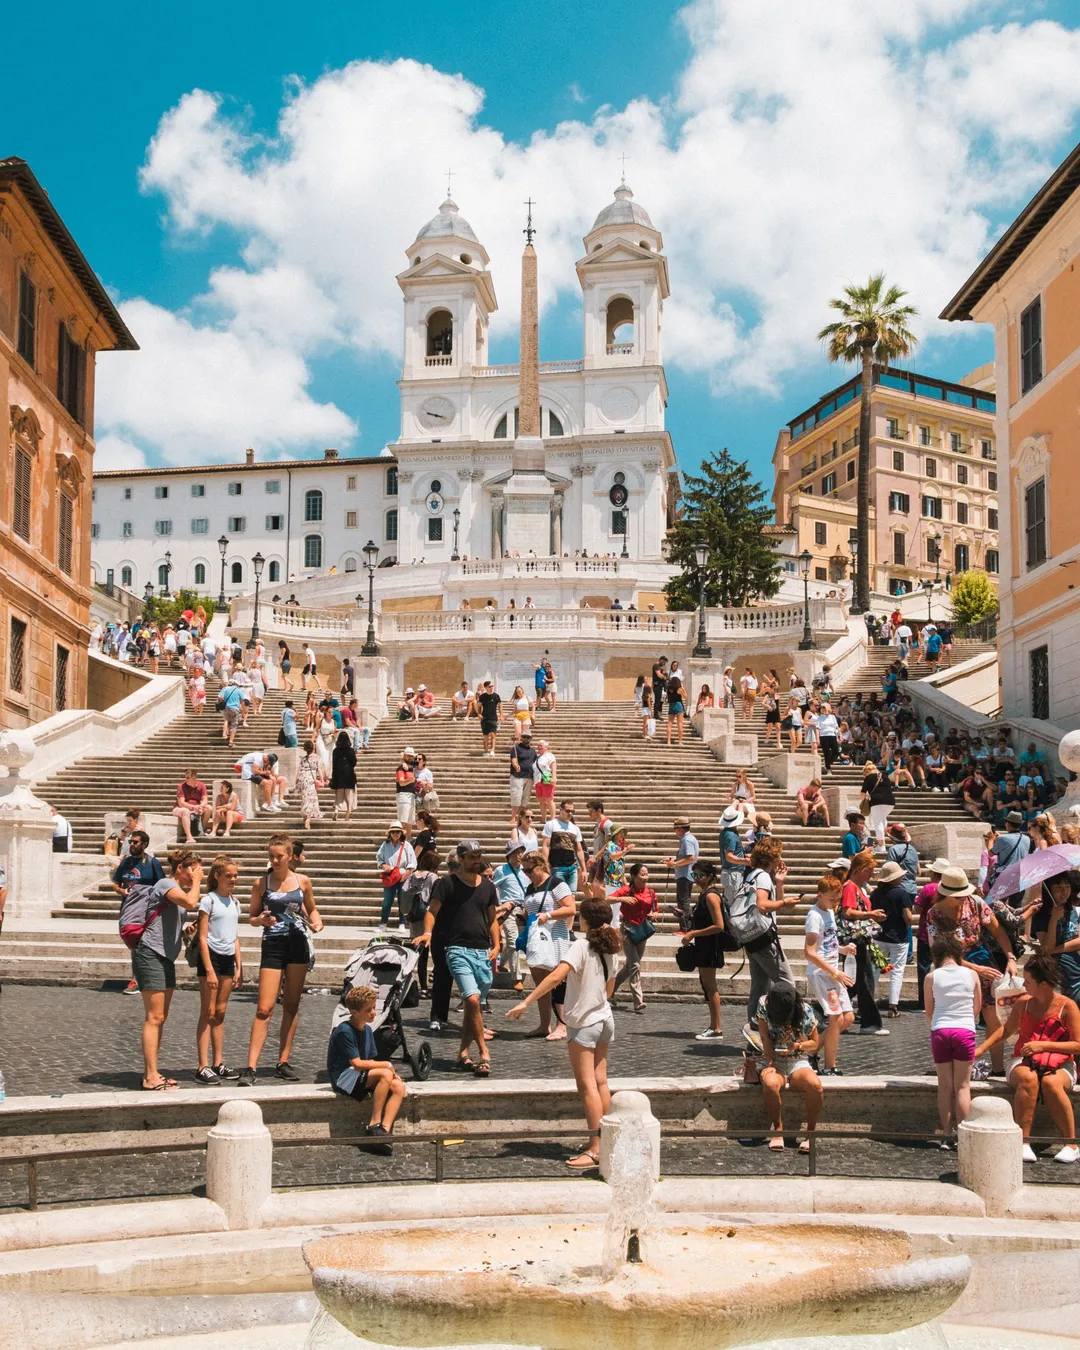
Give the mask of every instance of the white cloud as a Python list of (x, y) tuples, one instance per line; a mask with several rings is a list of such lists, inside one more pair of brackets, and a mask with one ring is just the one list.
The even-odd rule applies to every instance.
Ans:
[(1043, 21), (990, 26), (1001, 4), (967, 0), (697, 0), (683, 12), (693, 55), (662, 107), (640, 98), (514, 144), (483, 122), (483, 92), (467, 80), (412, 61), (356, 62), (291, 89), (273, 138), (257, 138), (212, 95), (194, 90), (163, 117), (143, 170), (144, 188), (163, 195), (171, 228), (181, 234), (231, 230), (237, 239), (236, 264), (216, 269), (189, 314), (177, 317), (139, 300), (125, 311), (146, 352), (102, 365), (102, 424), (112, 433), (172, 461), (254, 443), (277, 449), (347, 440), (353, 428), (343, 413), (309, 394), (310, 362), (329, 348), (397, 357), (402, 303), (393, 277), (405, 264), (404, 249), (438, 206), (447, 166), (455, 168), (454, 195), (491, 254), (503, 333), (516, 328), (523, 199), (537, 199), (543, 301), (576, 296), (581, 237), (619, 179), (618, 153), (626, 149), (636, 195), (665, 235), (674, 292), (664, 319), (668, 363), (708, 375), (715, 388), (776, 388), (789, 370), (820, 353), (814, 335), (827, 318), (826, 301), (843, 284), (881, 268), (912, 293), (923, 333), (1009, 214), (1049, 170), (1080, 110), (1080, 33)]

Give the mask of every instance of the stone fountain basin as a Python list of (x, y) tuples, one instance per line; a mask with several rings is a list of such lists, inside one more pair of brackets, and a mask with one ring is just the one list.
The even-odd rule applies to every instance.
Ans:
[(319, 1301), (336, 1320), (365, 1340), (410, 1347), (499, 1344), (540, 1345), (550, 1350), (712, 1350), (782, 1337), (887, 1332), (926, 1322), (947, 1310), (967, 1285), (971, 1264), (965, 1256), (913, 1261), (906, 1234), (861, 1227), (797, 1224), (768, 1226), (719, 1222), (699, 1216), (665, 1220), (648, 1231), (643, 1264), (624, 1265), (611, 1281), (600, 1278), (604, 1222), (534, 1217), (380, 1228), (308, 1241), (303, 1248)]

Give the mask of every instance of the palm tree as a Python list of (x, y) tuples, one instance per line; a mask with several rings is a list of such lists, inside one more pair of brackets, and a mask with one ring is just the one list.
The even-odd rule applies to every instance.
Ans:
[(842, 314), (841, 319), (826, 326), (817, 336), (827, 344), (828, 357), (834, 362), (860, 362), (862, 373), (857, 488), (857, 568), (852, 607), (853, 612), (861, 613), (869, 610), (869, 535), (871, 404), (873, 366), (878, 365), (887, 369), (891, 360), (910, 355), (919, 341), (908, 327), (908, 321), (918, 314), (913, 306), (900, 304), (906, 292), (893, 285), (885, 289), (884, 273), (871, 275), (865, 286), (846, 285), (842, 298), (833, 298), (828, 305)]

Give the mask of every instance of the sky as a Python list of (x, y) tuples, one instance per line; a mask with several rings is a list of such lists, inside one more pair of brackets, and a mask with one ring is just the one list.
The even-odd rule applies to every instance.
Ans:
[[(402, 299), (394, 278), (419, 227), (438, 210), (451, 168), (454, 199), (489, 251), (500, 307), (492, 323), (491, 361), (515, 360), (523, 199), (536, 200), (543, 360), (579, 356), (582, 324), (575, 267), (584, 235), (624, 172), (664, 239), (673, 290), (663, 316), (669, 428), (681, 465), (692, 472), (708, 452), (726, 446), (768, 484), (777, 430), (852, 372), (828, 365), (816, 336), (840, 287), (882, 269), (918, 307), (916, 369), (956, 380), (993, 355), (987, 327), (941, 324), (935, 316), (1031, 194), (1080, 138), (1080, 7), (1072, 0), (703, 0), (684, 6), (625, 0), (617, 6), (511, 0), (461, 9), (420, 0), (409, 6), (190, 0), (183, 8), (116, 0), (105, 8), (57, 0), (48, 9), (47, 76), (7, 81), (0, 96), (0, 153), (28, 159), (141, 345), (140, 353), (103, 353), (98, 362), (96, 445), (98, 468), (239, 460), (249, 445), (263, 458), (381, 451), (397, 434)], [(23, 5), (6, 18), (10, 51), (37, 50), (42, 42), (40, 13)]]

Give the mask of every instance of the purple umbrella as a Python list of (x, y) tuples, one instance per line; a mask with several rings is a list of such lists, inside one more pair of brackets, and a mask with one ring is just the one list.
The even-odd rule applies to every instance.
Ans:
[(1080, 845), (1060, 844), (1041, 850), (1034, 850), (1021, 860), (1008, 866), (997, 876), (986, 899), (990, 901), (1022, 892), (1031, 886), (1042, 883), (1057, 875), (1080, 868)]

